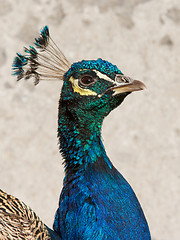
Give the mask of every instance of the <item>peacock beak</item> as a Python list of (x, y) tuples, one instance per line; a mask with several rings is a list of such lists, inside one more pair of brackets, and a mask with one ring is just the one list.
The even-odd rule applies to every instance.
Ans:
[(107, 89), (102, 93), (98, 95), (98, 97), (102, 97), (105, 93), (109, 91), (113, 91), (113, 96), (118, 94), (125, 93), (130, 93), (136, 91), (138, 91), (146, 89), (146, 87), (144, 83), (138, 80), (134, 80), (131, 78), (127, 76), (125, 76), (121, 74), (117, 74), (114, 81), (112, 82), (114, 83), (113, 86)]
[(127, 82), (122, 83), (121, 81), (121, 83), (115, 82), (115, 85), (110, 89), (114, 91), (113, 95), (124, 93), (128, 93), (136, 91), (138, 91), (146, 89), (146, 87), (144, 83), (138, 80), (132, 80), (132, 79), (128, 77), (124, 78), (127, 79)]

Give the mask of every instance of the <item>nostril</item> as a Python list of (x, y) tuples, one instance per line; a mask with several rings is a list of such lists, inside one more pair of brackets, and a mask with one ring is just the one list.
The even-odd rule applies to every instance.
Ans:
[(116, 75), (115, 80), (117, 83), (121, 83), (124, 82), (122, 78), (124, 76), (122, 75)]
[(123, 75), (116, 75), (115, 80), (117, 83), (130, 83), (131, 81), (132, 80), (128, 77)]
[(128, 77), (123, 76), (122, 78), (123, 82), (128, 83), (130, 82)]

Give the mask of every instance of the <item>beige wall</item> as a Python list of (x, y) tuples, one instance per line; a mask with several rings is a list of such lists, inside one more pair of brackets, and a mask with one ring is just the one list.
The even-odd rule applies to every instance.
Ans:
[(24, 45), (31, 44), (33, 40), (38, 34), (40, 28), (47, 24), (50, 28), (51, 35), (71, 62), (84, 59), (95, 59), (99, 57), (108, 60), (117, 65), (126, 74), (134, 78), (144, 81), (148, 89), (143, 92), (134, 93), (127, 98), (124, 103), (105, 120), (103, 130), (103, 136), (108, 154), (113, 163), (132, 185), (141, 202), (149, 223), (153, 240), (178, 240), (180, 235), (180, 94), (180, 0), (135, 0), (127, 1), (123, 0), (103, 1), (82, 0), (66, 1), (31, 0), (27, 1), (21, 0), (7, 1), (0, 1), (0, 137), (1, 141), (0, 148), (0, 186), (3, 190), (16, 196), (32, 207), (46, 224), (52, 226), (53, 219), (62, 185), (63, 171), (61, 158), (58, 152), (56, 133), (58, 100), (62, 82), (42, 82), (35, 88), (31, 82), (23, 82), (16, 83), (15, 79), (11, 74), (11, 65), (16, 51), (22, 51)]

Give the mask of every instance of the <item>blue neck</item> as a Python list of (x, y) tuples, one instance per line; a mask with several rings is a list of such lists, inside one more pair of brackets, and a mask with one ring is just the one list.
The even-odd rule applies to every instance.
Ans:
[(68, 109), (68, 105), (60, 101), (59, 118), (58, 134), (60, 142), (60, 150), (64, 158), (66, 174), (59, 202), (59, 206), (56, 213), (54, 223), (54, 229), (62, 238), (67, 240), (82, 239), (93, 239), (100, 240), (104, 239), (145, 240), (150, 240), (150, 235), (147, 223), (140, 205), (131, 187), (119, 172), (113, 166), (107, 156), (101, 140), (101, 129), (102, 121), (93, 122), (92, 118), (87, 116), (85, 112), (83, 113), (85, 121), (80, 117), (75, 114), (75, 112), (71, 113)]

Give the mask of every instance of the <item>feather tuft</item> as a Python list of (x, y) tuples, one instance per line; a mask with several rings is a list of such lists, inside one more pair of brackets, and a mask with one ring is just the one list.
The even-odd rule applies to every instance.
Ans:
[(45, 27), (41, 29), (41, 32), (39, 38), (35, 38), (35, 45), (39, 48), (43, 50), (45, 50), (46, 46), (47, 47), (49, 40), (49, 31), (48, 26), (45, 26)]
[(35, 47), (30, 45), (29, 48), (24, 47), (24, 54), (17, 53), (17, 55), (14, 60), (12, 68), (14, 76), (15, 75), (18, 81), (23, 78), (26, 80), (34, 76), (34, 85), (38, 84), (40, 80), (63, 80), (64, 74), (68, 71), (71, 66), (70, 62), (66, 58), (60, 49), (59, 49), (50, 36), (48, 26), (46, 26), (41, 30), (39, 38), (35, 38), (35, 44), (34, 42)]
[(19, 53), (17, 53), (17, 55), (14, 60), (13, 65), (13, 71), (15, 76), (16, 74), (17, 78), (18, 81), (23, 78), (24, 74), (24, 70), (23, 68), (27, 63), (28, 59), (24, 56)]

